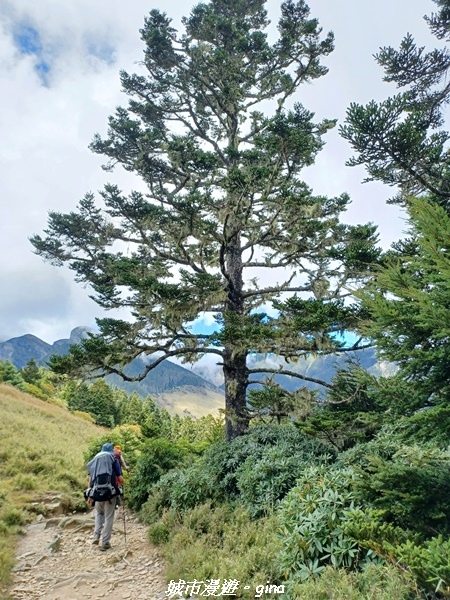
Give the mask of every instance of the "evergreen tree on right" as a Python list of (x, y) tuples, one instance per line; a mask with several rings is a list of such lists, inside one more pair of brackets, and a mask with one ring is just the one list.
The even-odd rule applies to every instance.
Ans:
[(413, 383), (413, 393), (409, 396), (410, 408), (415, 409), (449, 403), (450, 396), (450, 217), (443, 208), (426, 198), (411, 198), (409, 208), (412, 238), (396, 245), (394, 250), (388, 254), (385, 266), (379, 273), (367, 290), (360, 294), (372, 317), (367, 322), (365, 331), (373, 338), (384, 357), (400, 365), (400, 376)]
[[(367, 181), (378, 180), (392, 186), (397, 186), (398, 194), (390, 201), (408, 206), (408, 197), (427, 193), (448, 211), (450, 207), (450, 157), (448, 149), (449, 132), (444, 129), (445, 113), (450, 97), (450, 54), (447, 48), (434, 49), (427, 53), (424, 47), (418, 47), (411, 34), (407, 34), (398, 50), (391, 47), (382, 48), (375, 58), (385, 71), (384, 81), (397, 84), (401, 91), (397, 94), (380, 103), (373, 101), (364, 106), (352, 102), (347, 112), (346, 124), (340, 128), (341, 135), (350, 142), (356, 154), (349, 162), (349, 166), (364, 165), (368, 173)], [(450, 41), (450, 0), (434, 0), (441, 10), (427, 19), (433, 33), (445, 41)]]
[[(349, 106), (345, 125), (341, 127), (341, 133), (351, 144), (356, 153), (348, 165), (364, 165), (368, 173), (367, 181), (378, 180), (397, 188), (397, 194), (389, 201), (406, 207), (411, 226), (408, 238), (395, 244), (385, 257), (385, 264), (367, 290), (361, 296), (370, 316), (363, 331), (375, 341), (383, 356), (399, 365), (400, 375), (414, 387), (415, 408), (439, 406), (440, 420), (450, 418), (447, 408), (450, 397), (450, 272), (450, 157), (448, 145), (450, 134), (444, 129), (447, 105), (450, 99), (450, 53), (446, 47), (427, 52), (416, 44), (409, 33), (403, 40), (399, 49), (382, 48), (375, 58), (385, 71), (384, 81), (395, 82), (400, 90), (396, 95), (380, 103), (373, 101), (365, 106), (354, 103)], [(440, 11), (426, 18), (433, 33), (441, 40), (450, 41), (450, 1), (435, 0)]]

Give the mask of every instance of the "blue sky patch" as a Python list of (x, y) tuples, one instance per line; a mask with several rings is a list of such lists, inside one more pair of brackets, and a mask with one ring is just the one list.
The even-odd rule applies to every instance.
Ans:
[(14, 40), (16, 44), (20, 50), (23, 54), (31, 54), (38, 55), (42, 53), (42, 43), (39, 34), (37, 30), (30, 26), (25, 25), (21, 25), (14, 34)]
[(219, 331), (220, 329), (219, 325), (216, 323), (207, 324), (202, 318), (199, 318), (194, 321), (191, 327), (192, 333), (197, 334), (209, 335)]
[(48, 76), (50, 72), (50, 63), (43, 58), (43, 44), (39, 32), (33, 27), (29, 25), (21, 24), (16, 29), (13, 35), (14, 41), (20, 52), (25, 55), (30, 55), (34, 56), (36, 60), (34, 68), (44, 86), (48, 84)]

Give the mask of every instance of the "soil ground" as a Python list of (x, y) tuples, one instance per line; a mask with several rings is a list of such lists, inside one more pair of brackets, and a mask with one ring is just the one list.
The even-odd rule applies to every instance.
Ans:
[(11, 597), (15, 600), (96, 600), (107, 598), (118, 600), (158, 600), (166, 597), (167, 584), (163, 576), (163, 565), (156, 548), (150, 545), (146, 536), (146, 529), (130, 511), (126, 511), (125, 535), (122, 509), (117, 509), (111, 542), (112, 548), (104, 553), (92, 543), (94, 510), (85, 515), (75, 515), (44, 518), (28, 526), (19, 542), (13, 584), (10, 591)]

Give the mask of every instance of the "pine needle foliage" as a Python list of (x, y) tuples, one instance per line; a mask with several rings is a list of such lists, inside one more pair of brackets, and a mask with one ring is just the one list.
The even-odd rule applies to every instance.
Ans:
[[(392, 186), (398, 186), (398, 192), (391, 202), (407, 205), (410, 197), (425, 194), (432, 195), (435, 201), (448, 210), (450, 206), (449, 167), (448, 143), (450, 136), (445, 127), (450, 90), (448, 79), (450, 64), (450, 53), (446, 45), (429, 51), (417, 45), (412, 35), (408, 33), (401, 42), (399, 49), (388, 47), (381, 48), (375, 58), (384, 71), (384, 81), (395, 84), (401, 91), (381, 102), (371, 101), (365, 106), (353, 102), (349, 107), (345, 124), (340, 129), (342, 136), (349, 141), (356, 154), (348, 162), (349, 166), (364, 165), (368, 173), (366, 181), (378, 180)], [(440, 10), (426, 19), (433, 34), (447, 43), (450, 39), (450, 6), (448, 0), (434, 0)]]
[(398, 252), (392, 252), (385, 268), (381, 269), (374, 281), (361, 296), (372, 317), (367, 323), (365, 330), (375, 340), (383, 356), (399, 365), (401, 377), (414, 382), (416, 401), (415, 408), (429, 408), (443, 403), (447, 404), (450, 398), (450, 383), (448, 367), (450, 356), (450, 257), (450, 218), (444, 209), (435, 203), (426, 199), (412, 199), (409, 210), (412, 236), (410, 240), (400, 245)]

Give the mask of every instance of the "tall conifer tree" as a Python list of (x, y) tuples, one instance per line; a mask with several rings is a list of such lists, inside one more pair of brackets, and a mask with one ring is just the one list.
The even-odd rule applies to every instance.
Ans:
[[(129, 308), (133, 320), (99, 319), (100, 336), (83, 341), (68, 359), (57, 359), (53, 367), (65, 370), (82, 366), (123, 373), (124, 365), (141, 354), (160, 353), (141, 376), (171, 356), (191, 362), (206, 354), (216, 355), (224, 373), (228, 440), (247, 430), (246, 391), (252, 376), (247, 359), (250, 352), (272, 353), (289, 359), (313, 352), (330, 352), (341, 349), (333, 334), (355, 323), (355, 310), (344, 307), (344, 285), (365, 277), (367, 266), (378, 254), (373, 248), (375, 234), (373, 226), (349, 227), (338, 222), (350, 199), (345, 195), (333, 199), (315, 196), (299, 177), (302, 168), (312, 164), (323, 145), (322, 135), (336, 124), (328, 119), (316, 124), (311, 113), (298, 103), (287, 104), (301, 85), (323, 76), (327, 70), (319, 61), (333, 50), (333, 34), (323, 35), (316, 19), (311, 18), (304, 0), (282, 2), (277, 41), (270, 45), (266, 31), (268, 24), (264, 0), (215, 0), (197, 5), (183, 22), (184, 32), (179, 35), (165, 14), (152, 9), (140, 34), (145, 45), (143, 72), (136, 74), (120, 73), (124, 92), (130, 97), (128, 108), (120, 108), (110, 117), (107, 138), (94, 137), (92, 151), (108, 157), (107, 170), (118, 164), (139, 177), (145, 187), (126, 196), (115, 185), (106, 185), (101, 193), (102, 205), (96, 205), (93, 194), (87, 194), (76, 212), (68, 214), (51, 213), (45, 237), (35, 236), (32, 240), (37, 253), (56, 264), (68, 263), (79, 279), (92, 285), (97, 303), (105, 309)], [(192, 322), (206, 312), (215, 315), (218, 330), (212, 334), (193, 333)], [(292, 370), (279, 370), (300, 377)]]

